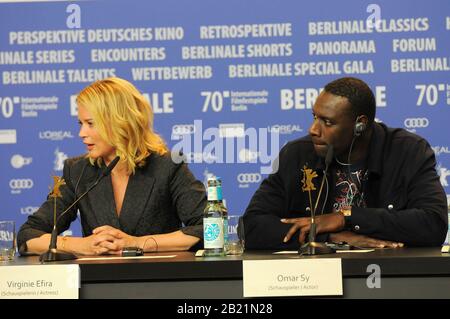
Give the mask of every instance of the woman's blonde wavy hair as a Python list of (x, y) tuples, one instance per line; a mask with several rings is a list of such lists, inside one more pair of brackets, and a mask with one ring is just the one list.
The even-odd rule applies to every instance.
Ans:
[[(141, 167), (145, 164), (145, 160), (152, 152), (162, 155), (168, 152), (168, 148), (162, 138), (153, 131), (153, 122), (154, 116), (152, 108), (150, 104), (132, 83), (117, 77), (112, 77), (95, 82), (82, 90), (77, 97), (76, 101), (78, 105), (83, 105), (90, 113), (93, 118), (95, 128), (103, 139), (115, 148), (117, 156), (120, 156), (121, 162), (125, 162), (129, 173), (135, 173), (136, 166)], [(88, 156), (91, 164), (97, 162), (100, 166), (102, 158), (94, 159)]]

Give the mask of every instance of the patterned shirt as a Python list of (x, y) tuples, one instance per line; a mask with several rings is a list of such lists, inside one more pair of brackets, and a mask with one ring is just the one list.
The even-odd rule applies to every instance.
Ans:
[(362, 186), (367, 177), (366, 161), (364, 161), (350, 165), (350, 176), (349, 173), (349, 165), (342, 165), (338, 163), (334, 171), (335, 179), (335, 198), (333, 206), (333, 212), (352, 207), (366, 207)]

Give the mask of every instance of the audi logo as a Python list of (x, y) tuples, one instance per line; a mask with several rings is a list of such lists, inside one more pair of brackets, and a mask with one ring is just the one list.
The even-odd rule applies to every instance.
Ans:
[(9, 185), (11, 189), (30, 189), (32, 188), (34, 184), (32, 180), (30, 179), (12, 179), (11, 181), (10, 179)]
[(415, 128), (423, 128), (428, 127), (429, 123), (429, 120), (426, 118), (408, 118), (404, 120), (404, 123), (405, 127), (410, 129)]
[(174, 127), (173, 125), (172, 133), (174, 134), (183, 135), (195, 133), (195, 126), (193, 125), (175, 125)]
[(238, 183), (256, 183), (260, 182), (262, 178), (260, 173), (242, 173), (237, 176)]

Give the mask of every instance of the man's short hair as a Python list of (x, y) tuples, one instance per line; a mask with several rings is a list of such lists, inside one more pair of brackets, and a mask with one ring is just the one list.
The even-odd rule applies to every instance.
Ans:
[(351, 106), (352, 111), (355, 117), (362, 115), (367, 115), (370, 126), (373, 122), (375, 117), (376, 107), (375, 97), (372, 91), (366, 83), (359, 79), (351, 77), (344, 77), (333, 81), (327, 84), (324, 89), (325, 91), (334, 95), (345, 97), (347, 98)]

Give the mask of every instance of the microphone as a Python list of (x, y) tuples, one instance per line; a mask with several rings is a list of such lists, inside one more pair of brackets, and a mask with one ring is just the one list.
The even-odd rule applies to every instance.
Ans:
[(324, 243), (315, 242), (316, 234), (316, 230), (315, 215), (316, 211), (321, 195), (325, 181), (327, 181), (327, 191), (323, 207), (325, 207), (328, 196), (328, 182), (327, 177), (328, 169), (333, 159), (334, 155), (334, 150), (333, 146), (329, 143), (327, 150), (325, 161), (325, 169), (323, 172), (323, 176), (321, 184), (316, 201), (315, 205), (311, 209), (311, 221), (310, 230), (308, 236), (309, 241), (300, 247), (298, 253), (302, 255), (313, 255), (328, 254), (335, 253), (334, 249), (329, 247)]
[(57, 224), (61, 217), (67, 213), (85, 196), (105, 177), (108, 176), (120, 160), (120, 156), (116, 156), (110, 164), (104, 169), (102, 173), (92, 185), (79, 197), (67, 208), (59, 215), (55, 222), (51, 235), (49, 247), (48, 251), (40, 255), (40, 261), (43, 262), (70, 260), (77, 259), (77, 257), (73, 254), (59, 250), (57, 250), (57, 237), (58, 235)]
[(111, 162), (105, 169), (102, 174), (101, 178), (108, 176), (117, 164), (119, 162), (120, 158), (119, 156), (116, 156)]

